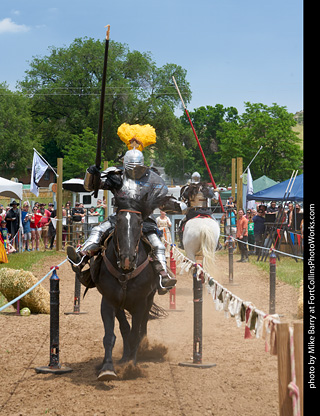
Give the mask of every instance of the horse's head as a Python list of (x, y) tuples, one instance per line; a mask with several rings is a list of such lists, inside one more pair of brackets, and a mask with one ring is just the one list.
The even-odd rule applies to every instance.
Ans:
[(131, 209), (119, 209), (117, 215), (117, 221), (115, 229), (114, 236), (118, 261), (118, 266), (124, 270), (131, 270), (136, 268), (136, 263), (139, 243), (142, 232), (142, 212)]

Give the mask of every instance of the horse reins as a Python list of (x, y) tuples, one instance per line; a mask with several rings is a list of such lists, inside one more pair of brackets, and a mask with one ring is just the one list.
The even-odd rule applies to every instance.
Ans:
[(141, 215), (143, 214), (139, 211), (127, 209), (121, 209), (117, 212), (125, 212), (136, 213)]
[[(134, 278), (142, 272), (152, 259), (148, 255), (146, 260), (137, 267), (132, 271), (128, 273), (124, 273), (114, 267), (113, 265), (107, 257), (104, 250), (102, 253), (102, 257), (106, 266), (108, 271), (118, 280), (123, 290), (123, 296), (120, 308), (123, 309), (125, 304), (127, 287), (127, 282)], [(127, 209), (122, 209), (117, 212), (126, 212), (135, 213), (141, 215), (143, 214), (139, 211)], [(117, 254), (117, 250), (119, 250), (119, 245), (118, 238), (116, 238), (116, 256)], [(138, 245), (136, 250), (138, 253)], [(116, 237), (116, 232), (115, 235)], [(138, 244), (139, 246), (139, 241)]]

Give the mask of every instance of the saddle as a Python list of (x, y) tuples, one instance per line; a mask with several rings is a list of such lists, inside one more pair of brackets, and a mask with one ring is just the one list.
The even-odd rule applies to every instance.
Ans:
[[(106, 257), (105, 252), (107, 248), (111, 241), (112, 235), (113, 237), (114, 230), (112, 230), (104, 241), (100, 251), (97, 254), (97, 255), (90, 260), (90, 269), (87, 271), (91, 273), (89, 277), (93, 284), (94, 285), (89, 287), (95, 287), (97, 282), (99, 278), (102, 261), (103, 260), (111, 274), (120, 279), (122, 278), (123, 274), (116, 269)], [(153, 252), (153, 248), (147, 238), (143, 234), (140, 240), (144, 246), (147, 254), (147, 259), (145, 263), (144, 268), (151, 260), (152, 262), (154, 257)], [(141, 265), (134, 271), (136, 271), (134, 275), (132, 273), (131, 279), (141, 272)]]
[(188, 221), (195, 218), (208, 218), (213, 219), (211, 215), (211, 212), (208, 212), (206, 209), (206, 212), (201, 211), (203, 210), (195, 209), (191, 210), (193, 211), (189, 211), (185, 218), (182, 220), (181, 225), (181, 232), (183, 232), (186, 224), (187, 222)]

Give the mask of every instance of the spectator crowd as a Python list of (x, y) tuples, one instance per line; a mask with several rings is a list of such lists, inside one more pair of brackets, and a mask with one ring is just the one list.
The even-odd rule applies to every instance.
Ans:
[[(11, 254), (19, 251), (19, 239), (21, 238), (22, 251), (27, 251), (52, 250), (55, 245), (57, 213), (53, 203), (46, 204), (41, 202), (35, 202), (31, 208), (29, 201), (23, 202), (20, 210), (20, 205), (17, 201), (13, 200), (6, 208), (0, 203), (0, 220), (1, 224), (0, 233), (0, 263), (7, 263), (7, 254)], [(89, 209), (84, 208), (82, 203), (76, 202), (73, 207), (69, 200), (62, 208), (62, 236), (63, 248), (67, 243), (80, 244), (83, 240), (83, 228), (87, 218), (95, 218), (94, 222), (100, 222), (104, 220), (105, 212), (105, 204), (99, 199), (96, 207), (93, 206)], [(21, 227), (21, 233), (18, 232)], [(90, 223), (90, 219), (86, 222)]]
[(276, 201), (271, 201), (269, 206), (262, 204), (255, 209), (247, 209), (246, 213), (242, 208), (237, 210), (236, 203), (233, 202), (233, 197), (229, 197), (225, 207), (225, 212), (221, 219), (221, 223), (225, 228), (225, 234), (227, 237), (225, 244), (225, 248), (232, 241), (233, 248), (235, 248), (237, 240), (241, 256), (239, 262), (247, 262), (249, 254), (255, 254), (259, 257), (261, 253), (261, 249), (264, 245), (267, 233), (266, 224), (273, 225), (280, 212), (283, 211), (283, 216), (280, 215), (280, 222), (279, 227), (287, 228), (289, 232), (295, 234), (297, 231), (301, 237), (301, 247), (303, 247), (303, 218), (298, 224), (297, 215), (303, 212), (299, 204), (290, 202), (284, 208), (281, 204), (277, 205)]
[[(14, 200), (5, 208), (0, 203), (0, 263), (7, 263), (6, 255), (18, 251), (19, 241), (20, 215), (21, 217), (21, 225), (22, 251), (52, 250), (55, 245), (57, 213), (53, 203), (34, 202), (32, 209), (28, 201), (22, 203), (21, 212), (19, 208), (19, 203)], [(239, 262), (247, 262), (249, 254), (260, 254), (260, 247), (264, 245), (265, 235), (266, 214), (273, 214), (275, 219), (279, 210), (284, 210), (283, 221), (287, 226), (289, 231), (297, 232), (296, 219), (296, 214), (302, 212), (300, 205), (291, 203), (284, 207), (274, 201), (268, 206), (262, 204), (257, 206), (257, 210), (248, 208), (246, 212), (242, 209), (238, 209), (231, 196), (225, 206), (225, 212), (221, 219), (221, 223), (224, 227), (224, 233), (227, 237), (225, 247), (229, 244), (229, 236), (233, 236), (232, 243), (235, 249), (237, 240), (241, 256)], [(99, 199), (96, 206), (92, 206), (87, 210), (82, 204), (76, 201), (73, 207), (70, 200), (62, 207), (62, 246), (64, 247), (68, 244), (79, 245), (85, 240), (85, 232), (89, 232), (93, 226), (105, 220), (105, 202)], [(167, 240), (171, 238), (170, 230), (171, 221), (162, 211), (156, 221), (160, 231)], [(303, 245), (303, 218), (298, 225)]]

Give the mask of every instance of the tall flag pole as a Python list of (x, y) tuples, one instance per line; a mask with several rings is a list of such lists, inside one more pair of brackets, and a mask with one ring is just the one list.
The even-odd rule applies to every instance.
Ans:
[[(106, 25), (107, 29), (105, 45), (104, 64), (103, 68), (102, 81), (100, 100), (100, 105), (99, 118), (98, 129), (97, 142), (96, 157), (95, 164), (97, 169), (100, 170), (101, 168), (101, 153), (102, 143), (103, 121), (104, 105), (105, 99), (106, 77), (107, 67), (108, 53), (109, 45), (110, 25)], [(94, 197), (96, 198), (98, 194), (100, 182), (100, 176), (95, 174), (94, 179)]]
[[(192, 129), (195, 137), (202, 156), (204, 162), (210, 178), (212, 184), (214, 188), (217, 188), (211, 173), (211, 171), (207, 162), (206, 158), (202, 149), (202, 147), (198, 138), (192, 122), (187, 109), (185, 105), (174, 76), (172, 76), (173, 80), (181, 101), (186, 114)], [(224, 211), (225, 213), (221, 198), (220, 193), (219, 194), (219, 202), (223, 213)]]

